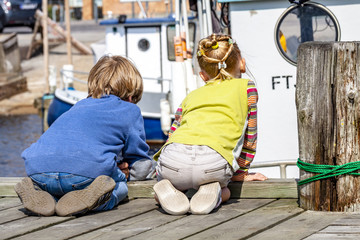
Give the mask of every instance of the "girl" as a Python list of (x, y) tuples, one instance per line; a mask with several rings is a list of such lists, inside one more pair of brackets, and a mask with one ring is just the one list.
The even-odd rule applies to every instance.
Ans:
[[(259, 173), (249, 174), (248, 170), (255, 154), (257, 137), (257, 90), (253, 81), (242, 79), (241, 75), (245, 72), (245, 59), (241, 57), (240, 49), (230, 36), (213, 34), (199, 42), (198, 47), (197, 57), (201, 70), (199, 74), (206, 84), (202, 87), (190, 93), (183, 101), (176, 113), (174, 122), (171, 129), (168, 140), (161, 150), (154, 155), (154, 159), (158, 161), (156, 166), (158, 183), (153, 186), (157, 199), (164, 210), (170, 214), (179, 215), (190, 211), (194, 214), (207, 214), (222, 203), (230, 198), (230, 192), (227, 186), (230, 180), (239, 181), (266, 180), (265, 176)], [(183, 191), (191, 188), (198, 189), (197, 193), (192, 197), (190, 203)]]

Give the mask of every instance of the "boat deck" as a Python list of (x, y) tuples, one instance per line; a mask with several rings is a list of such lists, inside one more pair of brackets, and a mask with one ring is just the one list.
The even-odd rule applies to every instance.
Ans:
[(296, 180), (270, 180), (263, 182), (234, 183), (229, 186), (232, 191), (232, 199), (215, 211), (208, 215), (192, 215), (172, 216), (163, 212), (152, 198), (153, 194), (152, 187), (155, 181), (129, 182), (129, 201), (110, 211), (89, 214), (78, 217), (60, 217), (56, 216), (48, 217), (31, 216), (22, 206), (12, 189), (13, 185), (21, 179), (14, 178), (0, 178), (0, 235), (0, 239), (134, 239), (262, 239), (308, 239), (360, 239), (360, 214), (305, 211), (298, 206)]

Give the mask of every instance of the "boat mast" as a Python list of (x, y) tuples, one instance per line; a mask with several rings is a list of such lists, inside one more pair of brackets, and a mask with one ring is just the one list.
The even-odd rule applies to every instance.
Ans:
[(69, 1), (70, 0), (65, 0), (65, 13), (66, 31), (66, 40), (67, 52), (68, 64), (71, 65), (73, 64), (72, 60), (71, 37), (71, 31), (70, 18)]
[(212, 27), (211, 11), (210, 2), (212, 0), (197, 0), (197, 5), (198, 17), (200, 34), (200, 38), (204, 38), (211, 34), (213, 32)]
[(213, 33), (212, 26), (211, 12), (210, 1), (212, 0), (203, 0), (205, 7), (205, 11), (204, 15), (205, 14), (207, 30), (207, 35), (205, 36), (207, 36)]
[[(47, 19), (48, 15), (47, 11), (44, 11), (44, 14), (42, 20), (43, 41), (43, 45), (44, 65), (44, 74), (46, 87), (46, 91), (47, 93), (50, 92), (50, 88), (48, 80), (49, 76), (49, 68), (48, 70), (49, 64), (49, 56), (48, 37), (48, 28)], [(47, 10), (48, 9), (48, 5), (47, 0), (42, 0), (42, 8)]]
[(176, 37), (180, 37), (180, 0), (175, 0), (175, 35)]
[(205, 36), (204, 29), (204, 23), (203, 25), (204, 20), (202, 14), (202, 0), (197, 0), (197, 6), (198, 16), (199, 26), (200, 34), (200, 38), (203, 38)]
[[(185, 32), (186, 51), (186, 52), (190, 49), (189, 42), (189, 31), (188, 22), (187, 7), (186, 0), (181, 0), (182, 10), (183, 24), (183, 28)], [(184, 56), (184, 58), (187, 58), (187, 56)]]

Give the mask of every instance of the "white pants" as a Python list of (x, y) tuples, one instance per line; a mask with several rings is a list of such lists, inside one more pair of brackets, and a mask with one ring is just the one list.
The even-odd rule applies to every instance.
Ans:
[(222, 188), (223, 187), (227, 186), (233, 174), (232, 168), (222, 156), (210, 147), (201, 145), (188, 145), (176, 143), (171, 143), (164, 148), (161, 153), (158, 160), (156, 169), (158, 181), (164, 179), (168, 179), (173, 184), (175, 188), (182, 191), (187, 190), (192, 188), (197, 190), (201, 185), (213, 182), (219, 182)]

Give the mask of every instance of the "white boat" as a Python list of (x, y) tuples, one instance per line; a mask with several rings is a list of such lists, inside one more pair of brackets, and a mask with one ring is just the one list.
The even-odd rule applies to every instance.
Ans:
[[(290, 178), (299, 178), (299, 170), (295, 164), (299, 155), (296, 106), (295, 105), (296, 67), (297, 48), (302, 42), (311, 41), (360, 41), (360, 31), (356, 29), (360, 24), (360, 19), (356, 16), (360, 10), (360, 0), (320, 0), (315, 2), (311, 1), (259, 0), (218, 0), (223, 6), (228, 7), (228, 16), (224, 10), (225, 19), (222, 24), (227, 23), (226, 17), (230, 20), (229, 31), (238, 44), (251, 74), (245, 77), (252, 78), (256, 81), (259, 94), (258, 111), (258, 142), (257, 151), (254, 162), (251, 167), (271, 178), (285, 177)], [(170, 124), (164, 124), (161, 131), (161, 116), (160, 99), (167, 99), (170, 104), (170, 115), (174, 113), (177, 105), (191, 88), (187, 88), (189, 82), (196, 82), (196, 70), (187, 77), (188, 81), (179, 83), (179, 69), (184, 68), (190, 62), (182, 63), (175, 62), (171, 55), (174, 51), (170, 43), (176, 29), (175, 19), (159, 19), (127, 20), (120, 24), (117, 19), (104, 21), (99, 24), (107, 25), (105, 44), (101, 46), (104, 53), (119, 54), (132, 58), (144, 77), (145, 89), (143, 100), (139, 104), (145, 119), (151, 119), (156, 121), (156, 127), (152, 125), (144, 126), (148, 131), (156, 129), (163, 141), (166, 137), (163, 133)], [(212, 31), (212, 24), (209, 12), (209, 0), (198, 0), (198, 9), (203, 10), (198, 12), (198, 19), (190, 18), (189, 24), (193, 30), (189, 31), (190, 38), (188, 42), (192, 49), (197, 49), (195, 45), (199, 38), (209, 35)], [(58, 89), (55, 93), (55, 97), (66, 101), (65, 96), (72, 97), (68, 90)], [(184, 90), (180, 93), (173, 91), (173, 88), (179, 89), (179, 85)], [(180, 1), (176, 0), (176, 6), (181, 7)], [(165, 117), (165, 122), (170, 122), (169, 117)], [(192, 65), (196, 67), (196, 63), (192, 62)], [(201, 85), (195, 84), (195, 88)]]

